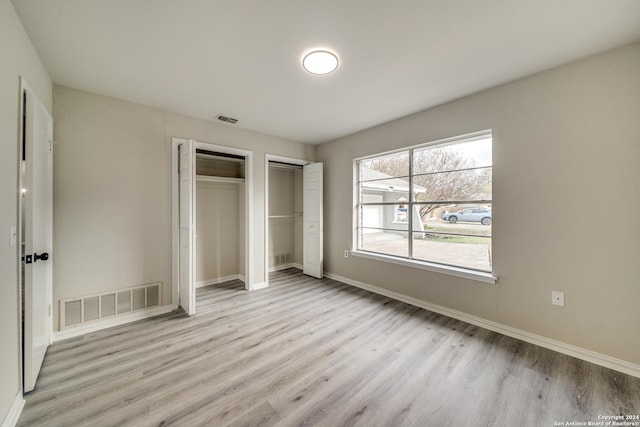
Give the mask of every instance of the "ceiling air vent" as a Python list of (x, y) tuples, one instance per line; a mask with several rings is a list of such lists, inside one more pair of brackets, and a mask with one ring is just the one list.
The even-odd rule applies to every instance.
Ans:
[(222, 115), (218, 115), (217, 118), (218, 120), (232, 124), (238, 123), (237, 122), (238, 120), (234, 118), (227, 117)]

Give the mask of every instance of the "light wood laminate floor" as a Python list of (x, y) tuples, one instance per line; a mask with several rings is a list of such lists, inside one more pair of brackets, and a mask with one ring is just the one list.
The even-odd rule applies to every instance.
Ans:
[(74, 426), (292, 426), (311, 425), (344, 426), (553, 426), (555, 421), (597, 421), (599, 415), (640, 414), (640, 379), (616, 372), (331, 280), (315, 280), (293, 269), (272, 274), (270, 288), (253, 292), (244, 291), (241, 282), (235, 281), (198, 289), (198, 314), (192, 317), (176, 312), (53, 344), (49, 349), (35, 391), (29, 394), (19, 425)]

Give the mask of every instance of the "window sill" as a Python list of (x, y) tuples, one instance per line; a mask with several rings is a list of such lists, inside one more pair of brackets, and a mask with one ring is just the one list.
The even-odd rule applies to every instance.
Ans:
[(448, 266), (422, 261), (399, 258), (392, 256), (372, 253), (363, 251), (351, 250), (351, 255), (359, 257), (391, 263), (415, 268), (435, 272), (454, 276), (477, 281), (490, 284), (495, 284), (498, 278), (492, 274), (459, 267)]

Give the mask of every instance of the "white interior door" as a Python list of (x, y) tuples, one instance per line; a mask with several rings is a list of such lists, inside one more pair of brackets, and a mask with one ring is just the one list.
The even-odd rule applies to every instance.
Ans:
[(43, 360), (51, 339), (52, 267), (52, 221), (53, 121), (51, 116), (33, 93), (24, 85), (23, 89), (24, 119), (23, 154), (21, 170), (23, 242), (22, 255), (24, 294), (24, 329), (23, 333), (24, 347), (24, 391), (28, 392), (34, 389)]
[(318, 278), (323, 278), (323, 163), (314, 163), (303, 166), (303, 273)]
[(179, 293), (180, 305), (188, 315), (194, 315), (196, 310), (194, 285), (195, 265), (195, 149), (193, 140), (187, 140), (179, 146), (179, 222), (180, 226), (179, 235), (180, 242), (179, 265)]

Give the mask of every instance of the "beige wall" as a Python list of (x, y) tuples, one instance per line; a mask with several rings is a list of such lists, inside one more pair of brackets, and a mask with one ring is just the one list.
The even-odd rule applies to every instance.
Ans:
[(10, 247), (9, 231), (12, 225), (17, 226), (18, 150), (19, 132), (20, 76), (24, 77), (28, 84), (50, 112), (52, 103), (52, 84), (9, 0), (0, 0), (0, 198), (2, 202), (0, 208), (0, 325), (0, 379), (0, 425), (5, 418), (20, 388), (19, 338), (17, 269), (18, 265), (18, 246)]
[(229, 183), (197, 182), (196, 187), (196, 282), (205, 282), (240, 274), (240, 229), (244, 227), (243, 216), (240, 210), (240, 194), (243, 184)]
[[(635, 338), (640, 320), (640, 222), (636, 217), (640, 207), (640, 44), (635, 44), (529, 77), (410, 116), (319, 146), (317, 156), (325, 165), (325, 269), (333, 273), (448, 307), (523, 330), (640, 364), (640, 340)], [(477, 131), (492, 128), (494, 137), (493, 202), (493, 249), (495, 274), (499, 277), (497, 285), (492, 285), (357, 257), (343, 258), (343, 250), (351, 248), (352, 182), (353, 158)], [(551, 290), (565, 291), (565, 308), (551, 305)]]
[[(264, 172), (265, 153), (314, 160), (314, 147), (221, 124), (187, 117), (124, 101), (54, 85), (54, 137), (57, 143), (54, 159), (54, 248), (57, 254), (54, 269), (54, 304), (60, 299), (159, 281), (163, 282), (163, 304), (171, 303), (171, 137), (180, 137), (253, 151), (253, 223), (254, 232), (253, 283), (264, 282), (264, 222)], [(57, 306), (53, 325), (57, 328)]]
[(170, 174), (171, 145), (165, 141), (165, 116), (162, 111), (54, 86), (54, 138), (56, 142), (54, 162), (54, 248), (56, 255), (54, 266), (54, 331), (58, 326), (58, 300), (159, 281), (163, 282), (163, 304), (169, 304), (171, 297), (171, 185)]

